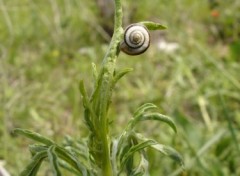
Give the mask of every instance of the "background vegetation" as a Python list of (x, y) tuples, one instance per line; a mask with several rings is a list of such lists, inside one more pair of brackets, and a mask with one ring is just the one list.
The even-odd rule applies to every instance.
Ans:
[[(151, 164), (151, 175), (184, 175), (235, 176), (240, 175), (240, 138), (239, 134), (240, 126), (240, 1), (235, 0), (221, 1), (203, 0), (199, 1), (185, 0), (180, 1), (175, 0), (128, 1), (124, 0), (125, 25), (144, 20), (152, 20), (168, 26), (168, 30), (161, 32), (152, 32), (153, 43), (149, 50), (141, 56), (133, 57), (121, 54), (118, 61), (119, 68), (123, 66), (134, 68), (134, 71), (121, 81), (115, 91), (110, 114), (114, 119), (112, 131), (113, 135), (117, 135), (135, 108), (146, 102), (152, 102), (159, 106), (162, 113), (173, 117), (178, 127), (178, 134), (174, 135), (171, 129), (157, 123), (152, 123), (139, 127), (148, 135), (154, 136), (159, 142), (173, 146), (183, 155), (185, 162), (185, 172), (169, 159), (150, 150), (148, 151)], [(105, 26), (111, 27), (111, 22), (105, 23), (98, 6), (95, 1), (79, 0), (0, 0), (0, 144), (0, 160), (5, 162), (4, 167), (13, 175), (17, 175), (29, 160), (30, 155), (27, 149), (29, 141), (12, 135), (11, 131), (17, 127), (31, 129), (62, 143), (64, 136), (72, 136), (73, 138), (86, 137), (87, 133), (83, 120), (81, 101), (78, 86), (79, 81), (83, 77), (89, 89), (91, 78), (90, 72), (92, 61), (100, 65), (110, 38), (105, 30)], [(172, 43), (179, 49), (169, 52), (168, 50)], [(51, 175), (47, 166), (41, 175)]]

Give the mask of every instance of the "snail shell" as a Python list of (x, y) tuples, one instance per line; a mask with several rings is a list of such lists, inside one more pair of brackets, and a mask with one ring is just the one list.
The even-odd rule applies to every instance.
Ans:
[(141, 24), (135, 23), (137, 24), (132, 24), (128, 26), (125, 30), (124, 35), (124, 40), (121, 44), (120, 49), (125, 53), (131, 55), (138, 55), (144, 53), (148, 48), (150, 44), (150, 37), (148, 29), (143, 25)]

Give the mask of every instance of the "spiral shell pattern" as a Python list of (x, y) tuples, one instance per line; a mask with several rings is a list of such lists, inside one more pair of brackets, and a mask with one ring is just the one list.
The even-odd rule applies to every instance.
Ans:
[(127, 27), (124, 33), (124, 40), (121, 44), (121, 50), (125, 53), (131, 55), (137, 55), (141, 54), (147, 50), (150, 44), (150, 37), (148, 29), (143, 25), (141, 24), (131, 24), (131, 25)]

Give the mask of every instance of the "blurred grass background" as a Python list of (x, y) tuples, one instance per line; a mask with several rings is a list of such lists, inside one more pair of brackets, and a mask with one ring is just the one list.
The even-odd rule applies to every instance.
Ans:
[[(146, 102), (152, 102), (159, 106), (162, 113), (173, 117), (178, 127), (178, 134), (174, 134), (171, 130), (163, 124), (154, 123), (142, 124), (138, 130), (158, 140), (159, 142), (173, 146), (183, 155), (185, 163), (184, 171), (168, 158), (149, 150), (151, 175), (212, 176), (240, 176), (240, 135), (240, 31), (240, 1), (234, 0), (203, 0), (199, 1), (185, 0), (154, 0), (128, 1), (124, 0), (124, 25), (144, 20), (153, 20), (169, 27), (165, 32), (152, 32), (152, 45), (148, 51), (141, 56), (133, 57), (121, 54), (118, 61), (118, 68), (131, 67), (135, 70), (120, 81), (115, 91), (111, 109), (109, 115), (114, 120), (112, 131), (113, 135), (117, 135), (124, 127), (136, 107)], [(0, 160), (5, 162), (4, 167), (13, 175), (17, 175), (30, 159), (30, 155), (26, 147), (32, 142), (12, 135), (11, 131), (17, 127), (30, 129), (50, 137), (59, 142), (67, 135), (77, 138), (87, 136), (86, 128), (83, 121), (80, 95), (78, 89), (79, 80), (84, 79), (89, 90), (92, 86), (91, 63), (100, 64), (105, 53), (110, 37), (113, 19), (102, 12), (111, 12), (110, 4), (102, 8), (96, 1), (78, 0), (7, 0), (0, 0), (0, 138)], [(41, 175), (50, 175), (47, 166)], [(177, 46), (177, 50), (169, 51), (171, 44)]]

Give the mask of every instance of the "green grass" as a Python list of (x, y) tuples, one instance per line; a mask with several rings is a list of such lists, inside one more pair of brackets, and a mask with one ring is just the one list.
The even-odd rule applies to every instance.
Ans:
[[(138, 129), (149, 135), (154, 136), (157, 141), (173, 146), (183, 155), (185, 162), (185, 171), (183, 171), (172, 161), (150, 150), (148, 151), (151, 165), (152, 175), (227, 175), (236, 176), (240, 174), (239, 164), (240, 160), (239, 144), (240, 116), (240, 80), (239, 75), (240, 65), (235, 53), (231, 53), (231, 41), (219, 39), (215, 33), (210, 30), (221, 23), (227, 31), (227, 37), (239, 43), (239, 27), (232, 27), (233, 34), (228, 32), (233, 20), (238, 25), (240, 3), (232, 0), (232, 4), (224, 3), (219, 7), (221, 17), (215, 20), (211, 15), (208, 5), (208, 1), (193, 1), (189, 0), (177, 1), (150, 1), (143, 0), (139, 2), (125, 2), (127, 13), (126, 18), (131, 17), (132, 21), (153, 20), (159, 22), (169, 27), (164, 33), (169, 41), (174, 41), (180, 43), (180, 49), (174, 53), (168, 54), (158, 50), (154, 43), (144, 55), (133, 57), (121, 54), (118, 61), (119, 67), (131, 67), (135, 70), (120, 81), (116, 89), (112, 103), (113, 109), (109, 112), (118, 125), (112, 129), (113, 134), (120, 132), (135, 109), (140, 105), (146, 102), (152, 102), (159, 106), (162, 113), (174, 117), (178, 128), (178, 134), (172, 138), (173, 134), (170, 129), (156, 123), (143, 124)], [(30, 142), (20, 137), (12, 136), (11, 131), (17, 127), (31, 129), (61, 142), (65, 134), (76, 138), (88, 135), (84, 124), (78, 83), (80, 79), (84, 79), (88, 90), (92, 78), (90, 74), (91, 62), (100, 63), (106, 50), (103, 35), (98, 29), (100, 28), (98, 11), (94, 3), (81, 0), (50, 0), (46, 1), (14, 0), (0, 0), (0, 135), (0, 160), (6, 160), (5, 168), (13, 175), (17, 175), (29, 160), (30, 155), (27, 150), (27, 146)], [(153, 32), (154, 39), (158, 37), (158, 32)], [(129, 14), (135, 7), (137, 12)]]

